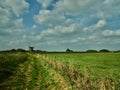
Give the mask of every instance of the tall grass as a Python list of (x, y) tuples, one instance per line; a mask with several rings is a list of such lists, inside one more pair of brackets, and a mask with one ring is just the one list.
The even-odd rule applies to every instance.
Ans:
[[(52, 54), (49, 55), (45, 55), (44, 57), (46, 61), (48, 63), (51, 65), (59, 71), (61, 71), (64, 76), (66, 76), (66, 77), (74, 88), (76, 89), (87, 90), (119, 90), (120, 88), (120, 71), (119, 67), (120, 63), (120, 54), (118, 53), (98, 53), (90, 54), (86, 53), (88, 54), (56, 54), (52, 55)], [(116, 76), (113, 75), (116, 74)], [(61, 66), (60, 64), (61, 62)], [(45, 57), (46, 56), (46, 59)]]
[(0, 53), (0, 83), (4, 82), (7, 78), (10, 78), (8, 77), (14, 74), (16, 70), (19, 65), (20, 64), (28, 60), (27, 54), (23, 54), (19, 53), (15, 54), (6, 53), (2, 53), (1, 55)]
[(119, 62), (119, 54), (113, 54), (109, 53), (105, 54), (102, 53), (98, 54), (94, 53), (94, 54), (52, 54), (43, 55), (37, 54), (13, 53), (11, 54), (6, 53), (7, 54), (0, 54), (0, 89), (5, 90), (118, 90), (120, 89), (120, 85)]

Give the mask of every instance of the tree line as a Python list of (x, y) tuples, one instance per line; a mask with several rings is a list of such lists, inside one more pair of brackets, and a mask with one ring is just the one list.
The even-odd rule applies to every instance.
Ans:
[[(61, 51), (63, 52), (59, 51), (50, 51), (38, 50), (34, 50), (31, 52), (38, 53), (49, 53), (49, 52), (53, 53), (51, 52), (56, 53), (66, 53), (64, 52), (69, 53), (99, 53), (102, 52), (100, 53), (104, 52), (102, 53), (107, 52), (105, 53), (109, 52), (118, 53), (120, 52), (120, 50), (113, 51), (106, 49), (102, 49), (98, 51), (99, 50), (93, 50), (79, 51), (75, 51), (71, 49), (67, 48), (66, 51)], [(21, 49), (23, 48), (17, 48), (19, 49), (14, 49), (1, 51), (0, 52), (14, 52), (12, 53), (17, 52), (29, 52), (29, 50)]]

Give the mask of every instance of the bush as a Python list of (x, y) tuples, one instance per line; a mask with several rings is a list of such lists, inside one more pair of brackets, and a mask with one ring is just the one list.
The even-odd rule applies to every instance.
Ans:
[(99, 51), (95, 50), (87, 50), (86, 52), (91, 53), (95, 53)]
[(103, 49), (98, 52), (110, 52), (110, 51), (106, 49)]
[(73, 50), (71, 50), (68, 48), (67, 47), (66, 52), (73, 52)]

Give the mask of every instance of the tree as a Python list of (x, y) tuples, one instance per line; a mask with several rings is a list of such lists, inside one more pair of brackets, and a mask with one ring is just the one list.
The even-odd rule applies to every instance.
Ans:
[(106, 49), (102, 49), (98, 52), (110, 52), (110, 51)]
[(71, 50), (68, 48), (67, 47), (66, 52), (73, 52), (73, 50)]
[(11, 52), (16, 52), (16, 49), (11, 49)]
[(91, 53), (95, 53), (99, 51), (95, 50), (87, 50), (86, 52)]
[(17, 51), (20, 52), (25, 52), (25, 50), (21, 48), (18, 48)]

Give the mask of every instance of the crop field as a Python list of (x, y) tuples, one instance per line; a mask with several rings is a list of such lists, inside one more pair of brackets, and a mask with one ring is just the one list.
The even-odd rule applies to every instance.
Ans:
[(0, 56), (0, 90), (120, 90), (120, 53), (46, 53), (42, 54), (34, 53), (1, 53)]

